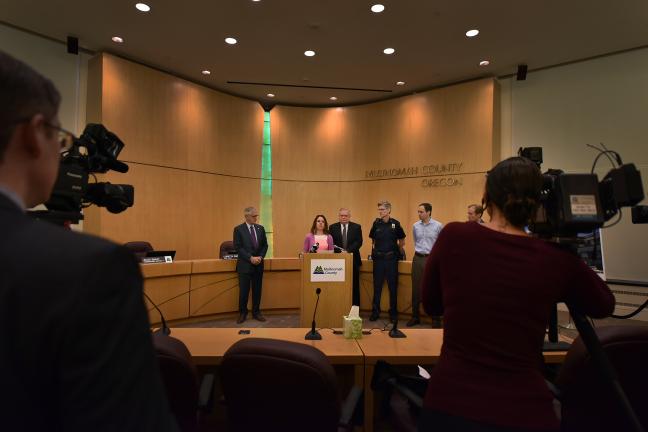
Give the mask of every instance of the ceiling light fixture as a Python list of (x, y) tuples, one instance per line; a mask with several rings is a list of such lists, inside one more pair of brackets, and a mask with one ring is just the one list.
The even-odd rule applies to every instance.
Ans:
[(315, 52), (312, 50), (308, 50), (304, 52), (304, 55), (308, 57), (312, 57), (315, 56)]
[(117, 43), (122, 43), (124, 42), (123, 38), (122, 38), (118, 36), (114, 36), (110, 39), (114, 42)]
[(152, 8), (148, 5), (144, 3), (137, 3), (135, 6), (139, 11), (144, 12), (149, 12), (151, 9)]
[(269, 93), (266, 95), (271, 98), (274, 98), (275, 96), (275, 94)]
[(384, 54), (391, 55), (391, 54), (395, 53), (395, 49), (393, 48), (385, 48), (383, 51)]
[(477, 36), (479, 34), (479, 30), (475, 29), (470, 29), (472, 30), (469, 30), (465, 33), (467, 37), (471, 38)]
[(405, 82), (401, 81), (399, 81), (395, 83), (397, 84), (395, 85), (401, 86), (405, 85)]
[(483, 60), (479, 62), (479, 65), (482, 66), (487, 66), (491, 63), (487, 60)]
[(200, 72), (204, 75), (209, 75), (212, 73), (208, 70), (203, 70)]
[(371, 11), (375, 13), (380, 13), (384, 11), (385, 7), (384, 5), (380, 4), (375, 4), (371, 6)]
[(329, 100), (336, 101), (337, 99), (337, 97), (333, 96), (329, 98), (331, 99)]
[(237, 43), (237, 39), (236, 39), (232, 37), (228, 37), (224, 39), (227, 44), (233, 45)]

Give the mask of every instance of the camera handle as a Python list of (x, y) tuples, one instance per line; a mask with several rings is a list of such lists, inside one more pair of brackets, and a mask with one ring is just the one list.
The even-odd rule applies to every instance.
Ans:
[(626, 395), (621, 386), (616, 373), (603, 348), (592, 326), (584, 314), (568, 305), (569, 310), (581, 338), (595, 365), (601, 373), (603, 381), (608, 385), (609, 389), (614, 395), (620, 409), (625, 415), (628, 421), (629, 430), (637, 432), (645, 432), (630, 403)]

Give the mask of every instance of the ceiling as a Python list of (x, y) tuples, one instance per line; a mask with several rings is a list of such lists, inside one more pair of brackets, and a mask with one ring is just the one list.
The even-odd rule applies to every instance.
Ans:
[[(488, 76), (502, 76), (515, 73), (518, 64), (527, 64), (530, 71), (550, 66), (648, 45), (648, 1), (644, 0), (516, 0), (191, 0), (142, 0), (152, 8), (145, 14), (135, 8), (135, 0), (0, 0), (0, 21), (62, 41), (69, 35), (78, 37), (81, 48), (95, 52), (106, 51), (222, 91), (267, 103), (306, 106), (340, 106), (378, 101), (452, 83)], [(383, 13), (372, 13), (370, 7), (376, 3), (384, 4)], [(464, 32), (474, 28), (481, 30), (477, 37), (467, 38)], [(236, 37), (238, 43), (230, 46), (223, 41), (228, 36)], [(121, 36), (125, 43), (117, 44), (110, 40), (114, 36)], [(305, 57), (303, 52), (310, 49), (316, 51), (315, 57)], [(387, 46), (396, 49), (393, 55), (382, 54)], [(480, 60), (490, 60), (490, 66), (479, 66)], [(212, 71), (208, 76), (200, 74), (205, 69)]]

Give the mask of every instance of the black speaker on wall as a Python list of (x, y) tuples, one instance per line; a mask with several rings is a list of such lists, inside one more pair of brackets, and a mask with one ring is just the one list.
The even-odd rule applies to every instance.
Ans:
[(67, 52), (71, 54), (78, 55), (79, 49), (79, 41), (77, 37), (69, 36), (67, 38)]
[(526, 64), (519, 64), (517, 68), (517, 73), (516, 77), (518, 81), (521, 81), (526, 80), (527, 73), (528, 67)]

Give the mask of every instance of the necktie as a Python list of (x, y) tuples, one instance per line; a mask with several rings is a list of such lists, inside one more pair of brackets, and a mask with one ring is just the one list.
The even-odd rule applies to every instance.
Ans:
[(342, 232), (343, 248), (346, 249), (347, 247), (347, 224), (343, 225), (343, 234)]
[(253, 225), (251, 225), (250, 228), (250, 233), (252, 240), (254, 248), (257, 249), (258, 247), (258, 243), (255, 230)]

